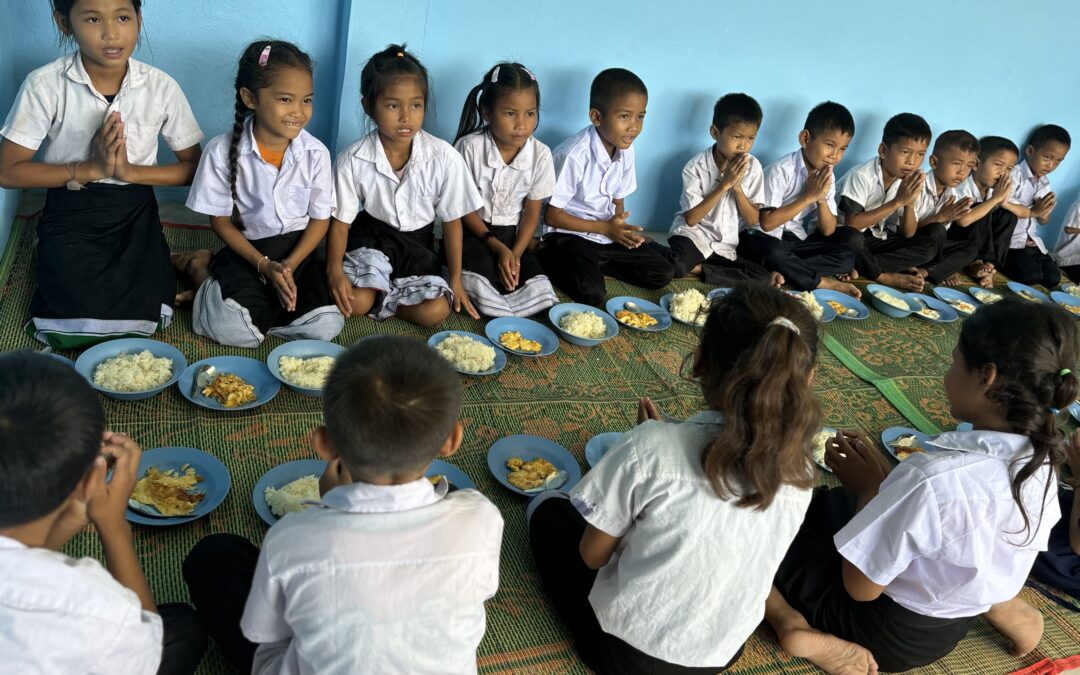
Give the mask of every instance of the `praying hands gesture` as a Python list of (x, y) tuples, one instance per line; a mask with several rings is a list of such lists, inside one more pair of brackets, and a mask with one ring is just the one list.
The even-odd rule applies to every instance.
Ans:
[(924, 175), (922, 171), (914, 171), (906, 177), (901, 180), (896, 197), (901, 206), (910, 206), (914, 204), (922, 192), (924, 180)]
[(951, 196), (945, 199), (941, 207), (930, 221), (944, 224), (951, 223), (969, 212), (972, 204), (972, 199), (969, 197), (958, 198)]
[(827, 198), (830, 189), (834, 181), (833, 171), (831, 166), (827, 166), (819, 170), (810, 172), (805, 183), (804, 194), (812, 198), (814, 202), (819, 202)]
[(720, 180), (721, 190), (725, 191), (733, 189), (741, 189), (742, 181), (749, 164), (748, 154), (742, 154), (730, 160), (724, 168), (721, 174)]
[(95, 134), (91, 142), (91, 155), (88, 163), (92, 165), (100, 175), (96, 180), (114, 177), (116, 172), (116, 164), (118, 153), (122, 149), (126, 165), (126, 147), (124, 143), (123, 123), (119, 113), (115, 111), (106, 116), (101, 127)]
[(865, 435), (856, 432), (840, 430), (837, 435), (826, 443), (825, 463), (833, 472), (844, 487), (855, 493), (860, 508), (872, 499), (877, 493), (881, 484), (892, 469), (892, 464), (872, 444)]
[(274, 261), (265, 257), (260, 259), (256, 266), (257, 271), (269, 282), (273, 285), (282, 307), (288, 311), (295, 311), (296, 305), (297, 290), (293, 275), (292, 265), (288, 260)]
[(646, 241), (643, 236), (637, 233), (644, 229), (626, 222), (631, 213), (629, 210), (615, 215), (606, 222), (606, 226), (604, 234), (618, 244), (630, 249), (636, 248)]
[(1056, 205), (1056, 193), (1050, 192), (1035, 200), (1031, 210), (1032, 216), (1041, 221), (1048, 219), (1053, 210)]
[(1012, 193), (1012, 182), (1010, 174), (1004, 173), (996, 180), (992, 188), (992, 193), (991, 200), (998, 204), (1004, 203)]

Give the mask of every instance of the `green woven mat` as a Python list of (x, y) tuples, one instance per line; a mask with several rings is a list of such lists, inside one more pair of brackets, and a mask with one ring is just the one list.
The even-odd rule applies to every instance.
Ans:
[[(557, 354), (541, 359), (514, 358), (496, 378), (467, 378), (462, 418), (466, 429), (464, 445), (452, 459), (501, 510), (506, 522), (498, 594), (487, 604), (488, 630), (477, 654), (481, 673), (587, 673), (575, 656), (565, 631), (541, 593), (529, 551), (523, 500), (501, 488), (486, 470), (485, 453), (493, 440), (519, 432), (549, 437), (567, 447), (584, 467), (583, 444), (597, 432), (627, 429), (634, 423), (637, 397), (649, 395), (667, 415), (688, 416), (701, 408), (698, 387), (680, 377), (680, 366), (696, 344), (696, 332), (680, 324), (658, 335), (627, 331), (591, 350), (562, 343)], [(199, 447), (221, 458), (232, 474), (233, 488), (223, 504), (205, 519), (167, 529), (135, 527), (136, 547), (156, 598), (163, 603), (188, 599), (179, 571), (182, 559), (198, 539), (212, 532), (229, 531), (260, 541), (266, 530), (251, 506), (252, 485), (268, 469), (287, 460), (313, 457), (306, 440), (309, 430), (321, 421), (319, 402), (284, 389), (273, 401), (254, 411), (226, 414), (193, 407), (173, 388), (149, 400), (126, 403), (102, 397), (110, 427), (130, 433), (147, 448), (171, 445)], [(998, 635), (981, 620), (953, 654), (920, 673), (1006, 673), (1047, 657), (1060, 658), (1078, 652), (1080, 619), (1037, 594), (1025, 590), (1025, 597), (1046, 616), (1046, 635), (1038, 650), (1026, 659), (1009, 658)], [(822, 349), (816, 385), (829, 424), (876, 434), (884, 427), (906, 423), (904, 415), (871, 384), (855, 376), (837, 357)], [(17, 218), (7, 252), (0, 263), (0, 349), (37, 348), (23, 332), (34, 277), (33, 217)], [(761, 628), (749, 640), (741, 660), (729, 671), (738, 674), (814, 673), (817, 669), (780, 651), (769, 629)], [(881, 330), (872, 338), (893, 345), (888, 328), (871, 320), (864, 327), (832, 322), (825, 331), (880, 373), (903, 377), (904, 348), (858, 352), (856, 330)], [(275, 341), (253, 351), (223, 348), (191, 333), (189, 310), (180, 310), (172, 327), (155, 337), (179, 347), (191, 362), (211, 355), (236, 354), (265, 358)], [(381, 323), (354, 317), (336, 342), (347, 345), (366, 335), (384, 331), (426, 337), (433, 333), (393, 319)], [(171, 226), (166, 233), (174, 250), (214, 246), (214, 236), (207, 230)], [(897, 385), (917, 406), (934, 399), (935, 390), (927, 383), (939, 377), (940, 364), (915, 385)], [(103, 557), (98, 538), (90, 531), (80, 533), (67, 548), (69, 555)], [(206, 674), (233, 673), (213, 646), (199, 671)], [(609, 292), (636, 294), (656, 301), (663, 292), (643, 292), (609, 280)], [(444, 326), (482, 332), (482, 323), (454, 316)], [(911, 322), (909, 338), (924, 342), (932, 328)], [(678, 280), (675, 290), (698, 285)], [(929, 417), (943, 426), (947, 420), (934, 413)]]

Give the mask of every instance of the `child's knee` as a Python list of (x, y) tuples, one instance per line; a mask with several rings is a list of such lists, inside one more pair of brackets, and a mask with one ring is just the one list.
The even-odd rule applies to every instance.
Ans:
[(199, 580), (207, 574), (220, 567), (223, 561), (229, 557), (229, 552), (234, 550), (243, 545), (251, 546), (248, 541), (238, 535), (227, 533), (216, 533), (207, 536), (197, 542), (185, 558), (182, 564), (181, 572), (186, 583), (191, 584), (193, 580)]
[(374, 305), (377, 295), (376, 290), (369, 288), (363, 288), (353, 287), (350, 292), (351, 315), (364, 315), (369, 313)]
[(446, 320), (449, 316), (450, 312), (450, 304), (443, 298), (435, 298), (437, 299), (428, 300), (418, 305), (413, 313), (413, 321), (419, 325), (426, 327), (434, 327)]

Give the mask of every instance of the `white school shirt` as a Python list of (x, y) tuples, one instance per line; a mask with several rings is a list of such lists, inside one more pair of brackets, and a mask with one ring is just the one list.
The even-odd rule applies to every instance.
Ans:
[[(938, 187), (933, 171), (927, 171), (924, 177), (924, 187), (915, 202), (915, 213), (917, 221), (921, 221), (926, 217), (932, 215), (941, 209), (947, 199), (952, 198), (957, 201), (968, 196), (963, 183), (955, 187), (945, 187), (941, 194), (937, 194)], [(951, 226), (952, 222), (942, 223), (946, 230)]]
[(153, 675), (158, 669), (162, 652), (163, 626), (159, 615), (143, 610), (136, 594), (116, 581), (100, 563), (90, 558), (75, 559), (51, 550), (27, 547), (15, 539), (0, 536), (0, 671), (23, 675), (67, 673)]
[(956, 188), (960, 198), (969, 197), (972, 199), (972, 207), (993, 197), (994, 190), (992, 186), (987, 189), (985, 195), (972, 174), (967, 179)]
[[(1037, 178), (1033, 175), (1026, 159), (1012, 169), (1011, 176), (1013, 191), (1008, 201), (1028, 208), (1032, 207), (1036, 199), (1040, 198), (1051, 191), (1049, 179), (1045, 176)], [(1026, 247), (1028, 237), (1035, 243), (1041, 253), (1047, 253), (1047, 248), (1038, 232), (1039, 222), (1037, 218), (1019, 218), (1010, 243), (1010, 249), (1022, 249)]]
[[(837, 183), (835, 190), (835, 197), (839, 208), (838, 220), (841, 225), (846, 224), (846, 212), (843, 207), (845, 198), (861, 206), (863, 211), (871, 211), (895, 197), (901, 181), (896, 179), (889, 187), (884, 186), (880, 157), (874, 158), (849, 170)], [(886, 239), (888, 234), (898, 232), (899, 218), (894, 218), (900, 210), (900, 209), (871, 226), (868, 230), (875, 238)]]
[[(1025, 531), (1022, 516), (1011, 495), (1011, 479), (1034, 450), (1027, 437), (1008, 433), (976, 431), (944, 433), (936, 438), (929, 453), (913, 455), (890, 472), (875, 498), (833, 537), (838, 551), (873, 582), (886, 587), (884, 593), (902, 606), (921, 615), (945, 619), (971, 617), (987, 611), (992, 605), (1012, 598), (1021, 590), (1039, 552), (1046, 550), (1051, 527), (1061, 518), (1052, 468), (1044, 466), (1025, 482), (1020, 494), (1030, 521), (1030, 530)], [(1051, 488), (1043, 494), (1048, 481)]]
[(351, 224), (361, 210), (402, 232), (419, 230), (438, 219), (444, 221), (455, 220), (482, 207), (483, 202), (461, 155), (448, 143), (422, 130), (414, 136), (409, 161), (404, 165), (402, 177), (397, 176), (390, 164), (376, 129), (340, 152), (335, 164), (335, 202), (333, 218)]
[(1053, 252), (1053, 257), (1059, 266), (1067, 266), (1080, 265), (1080, 235), (1066, 234), (1064, 227), (1080, 228), (1080, 200), (1071, 205), (1064, 219), (1063, 228), (1060, 233)]
[[(730, 190), (723, 195), (715, 206), (694, 226), (687, 225), (684, 213), (703, 201), (707, 193), (717, 186), (722, 174), (715, 161), (712, 146), (692, 158), (684, 167), (682, 173), (683, 186), (679, 207), (670, 231), (671, 235), (683, 236), (691, 240), (702, 255), (707, 258), (714, 254), (729, 260), (735, 260), (740, 230), (747, 225), (739, 214), (734, 193)], [(748, 164), (741, 183), (744, 194), (752, 204), (759, 205), (764, 202), (763, 173), (760, 162), (754, 156), (748, 156)]]
[(481, 220), (493, 226), (518, 226), (525, 200), (543, 200), (552, 196), (555, 183), (555, 174), (551, 150), (544, 144), (530, 136), (510, 164), (505, 163), (489, 129), (469, 134), (459, 139), (454, 146), (463, 157), (483, 201), (480, 211)]
[(602, 629), (655, 658), (689, 667), (720, 666), (728, 662), (761, 622), (773, 577), (802, 522), (812, 493), (783, 485), (766, 511), (735, 507), (734, 500), (717, 498), (701, 466), (701, 450), (719, 431), (720, 415), (710, 410), (682, 423), (646, 422), (628, 433), (571, 492), (573, 503), (591, 525), (621, 540), (609, 563), (599, 571), (588, 598)]
[[(556, 176), (555, 190), (548, 204), (563, 210), (570, 215), (586, 220), (607, 221), (615, 215), (614, 199), (623, 199), (636, 190), (635, 154), (632, 146), (626, 150), (616, 149), (613, 157), (609, 156), (595, 127), (590, 125), (556, 147), (553, 153)], [(545, 223), (542, 236), (557, 232), (576, 235), (602, 244), (609, 244), (613, 241), (605, 235), (589, 232), (575, 232), (551, 227)]]
[(353, 673), (476, 674), (476, 650), (485, 632), (485, 603), (497, 590), (503, 519), (498, 509), (476, 490), (459, 490), (447, 495), (445, 482), (434, 488), (426, 477), (406, 484), (383, 486), (355, 483), (330, 490), (322, 499), (322, 507), (287, 515), (270, 529), (264, 541), (241, 623), (244, 636), (259, 644), (252, 672), (290, 674)]
[[(808, 169), (801, 149), (781, 158), (765, 169), (765, 208), (777, 209), (797, 199), (803, 194), (808, 175)], [(808, 235), (816, 229), (816, 219), (804, 226), (804, 219), (811, 214), (817, 214), (818, 206), (814, 203), (804, 209), (789, 221), (766, 233), (757, 225), (756, 229), (765, 234), (781, 239), (785, 231), (790, 231), (801, 240), (805, 240)], [(837, 215), (835, 179), (829, 189), (826, 200), (831, 214)]]
[[(265, 161), (259, 153), (253, 130), (253, 120), (249, 119), (238, 143), (237, 178), (237, 205), (245, 227), (242, 233), (248, 240), (256, 240), (306, 229), (310, 219), (326, 219), (330, 217), (333, 200), (333, 176), (329, 150), (305, 129), (287, 145), (280, 169)], [(185, 205), (193, 211), (211, 216), (226, 217), (231, 215), (233, 207), (229, 175), (229, 154), (231, 132), (212, 138), (204, 151)]]
[[(112, 103), (95, 89), (79, 55), (76, 51), (31, 72), (24, 80), (0, 135), (21, 146), (36, 150), (48, 139), (42, 158), (43, 163), (58, 164), (87, 160), (92, 156), (91, 141), (109, 114), (118, 110), (124, 123), (128, 159), (131, 164), (147, 166), (157, 165), (158, 134), (174, 152), (199, 144), (204, 136), (179, 85), (162, 71), (134, 59), (128, 59), (128, 70)], [(107, 178), (98, 182), (123, 185), (123, 181)]]

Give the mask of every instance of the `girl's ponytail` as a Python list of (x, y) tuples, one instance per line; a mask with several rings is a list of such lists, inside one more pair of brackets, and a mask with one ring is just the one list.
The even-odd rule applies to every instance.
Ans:
[(228, 155), (229, 180), (233, 206), (230, 221), (237, 230), (244, 231), (245, 227), (238, 206), (237, 180), (239, 151), (239, 145), (245, 126), (245, 121), (249, 111), (242, 98), (238, 88), (235, 97), (235, 113)]
[(487, 124), (483, 121), (483, 111), (491, 112), (500, 98), (506, 93), (531, 88), (535, 93), (538, 112), (540, 105), (540, 90), (534, 74), (522, 64), (514, 62), (500, 62), (486, 72), (479, 84), (472, 88), (466, 98), (454, 143), (463, 137), (486, 128)]
[(481, 83), (472, 88), (467, 95), (463, 108), (457, 132), (452, 143), (455, 143), (463, 137), (484, 127), (479, 105), (479, 100), (485, 84)]

